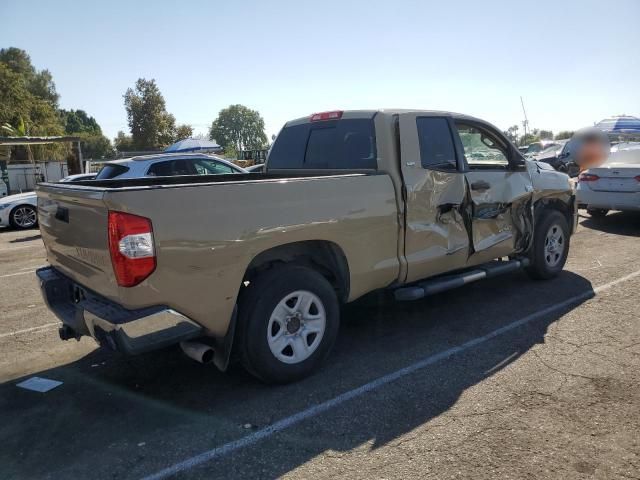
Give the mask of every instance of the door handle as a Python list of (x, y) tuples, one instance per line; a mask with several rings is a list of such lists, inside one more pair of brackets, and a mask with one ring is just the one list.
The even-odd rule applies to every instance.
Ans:
[(477, 191), (483, 190), (487, 190), (491, 188), (491, 186), (488, 182), (481, 180), (480, 180), (471, 184), (470, 188), (472, 189), (470, 190), (479, 190)]

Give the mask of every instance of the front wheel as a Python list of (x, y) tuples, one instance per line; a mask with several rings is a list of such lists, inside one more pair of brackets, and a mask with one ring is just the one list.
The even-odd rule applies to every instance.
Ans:
[(30, 205), (20, 205), (15, 207), (10, 214), (9, 220), (12, 227), (18, 229), (27, 229), (36, 227), (38, 223), (37, 215), (37, 211), (35, 207)]
[(247, 291), (243, 292), (239, 307), (239, 332), (242, 351), (242, 363), (248, 371), (267, 383), (286, 383), (298, 380), (310, 374), (326, 358), (337, 336), (339, 324), (339, 306), (335, 291), (329, 282), (317, 272), (307, 267), (289, 265), (274, 268), (260, 275), (248, 285)]
[(560, 212), (556, 210), (546, 210), (542, 212), (534, 233), (534, 241), (532, 247), (530, 258), (530, 264), (525, 271), (532, 277), (538, 279), (549, 279), (558, 275), (562, 270), (565, 264), (568, 255), (570, 240), (568, 224), (564, 215)]

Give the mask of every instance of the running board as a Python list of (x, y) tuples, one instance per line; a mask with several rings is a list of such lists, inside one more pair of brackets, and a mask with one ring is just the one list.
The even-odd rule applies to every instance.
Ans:
[(394, 291), (395, 299), (401, 301), (407, 301), (416, 300), (448, 290), (460, 287), (482, 279), (489, 278), (519, 270), (529, 265), (529, 259), (523, 257), (522, 259), (503, 261), (495, 261), (480, 265), (471, 270), (464, 271), (458, 274), (447, 275), (423, 281), (414, 285), (400, 288)]

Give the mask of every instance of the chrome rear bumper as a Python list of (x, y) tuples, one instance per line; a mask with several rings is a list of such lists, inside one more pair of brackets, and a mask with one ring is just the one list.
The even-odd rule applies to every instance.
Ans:
[(161, 348), (194, 338), (202, 335), (202, 327), (177, 311), (163, 306), (158, 306), (135, 310), (129, 310), (81, 286), (51, 267), (38, 269), (36, 273), (40, 281), (42, 295), (48, 307), (63, 323), (60, 333), (61, 338), (65, 339), (84, 336), (91, 336), (102, 346), (129, 354), (136, 354)]

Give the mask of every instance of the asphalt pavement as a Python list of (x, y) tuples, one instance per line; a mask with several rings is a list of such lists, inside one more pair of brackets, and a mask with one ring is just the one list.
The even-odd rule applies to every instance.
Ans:
[[(236, 366), (224, 375), (211, 366), (197, 364), (174, 348), (135, 357), (118, 356), (98, 349), (92, 339), (62, 342), (57, 335), (57, 321), (42, 302), (33, 270), (47, 262), (38, 231), (0, 230), (0, 479), (90, 478), (97, 479), (168, 478), (194, 479), (237, 478), (563, 478), (640, 478), (640, 215), (613, 213), (598, 221), (583, 214), (566, 269), (557, 279), (541, 283), (518, 273), (480, 282), (416, 302), (398, 303), (384, 295), (372, 295), (343, 309), (341, 331), (332, 355), (316, 375), (290, 386), (265, 386)], [(27, 391), (15, 385), (34, 376), (61, 381), (62, 385), (46, 393)]]

